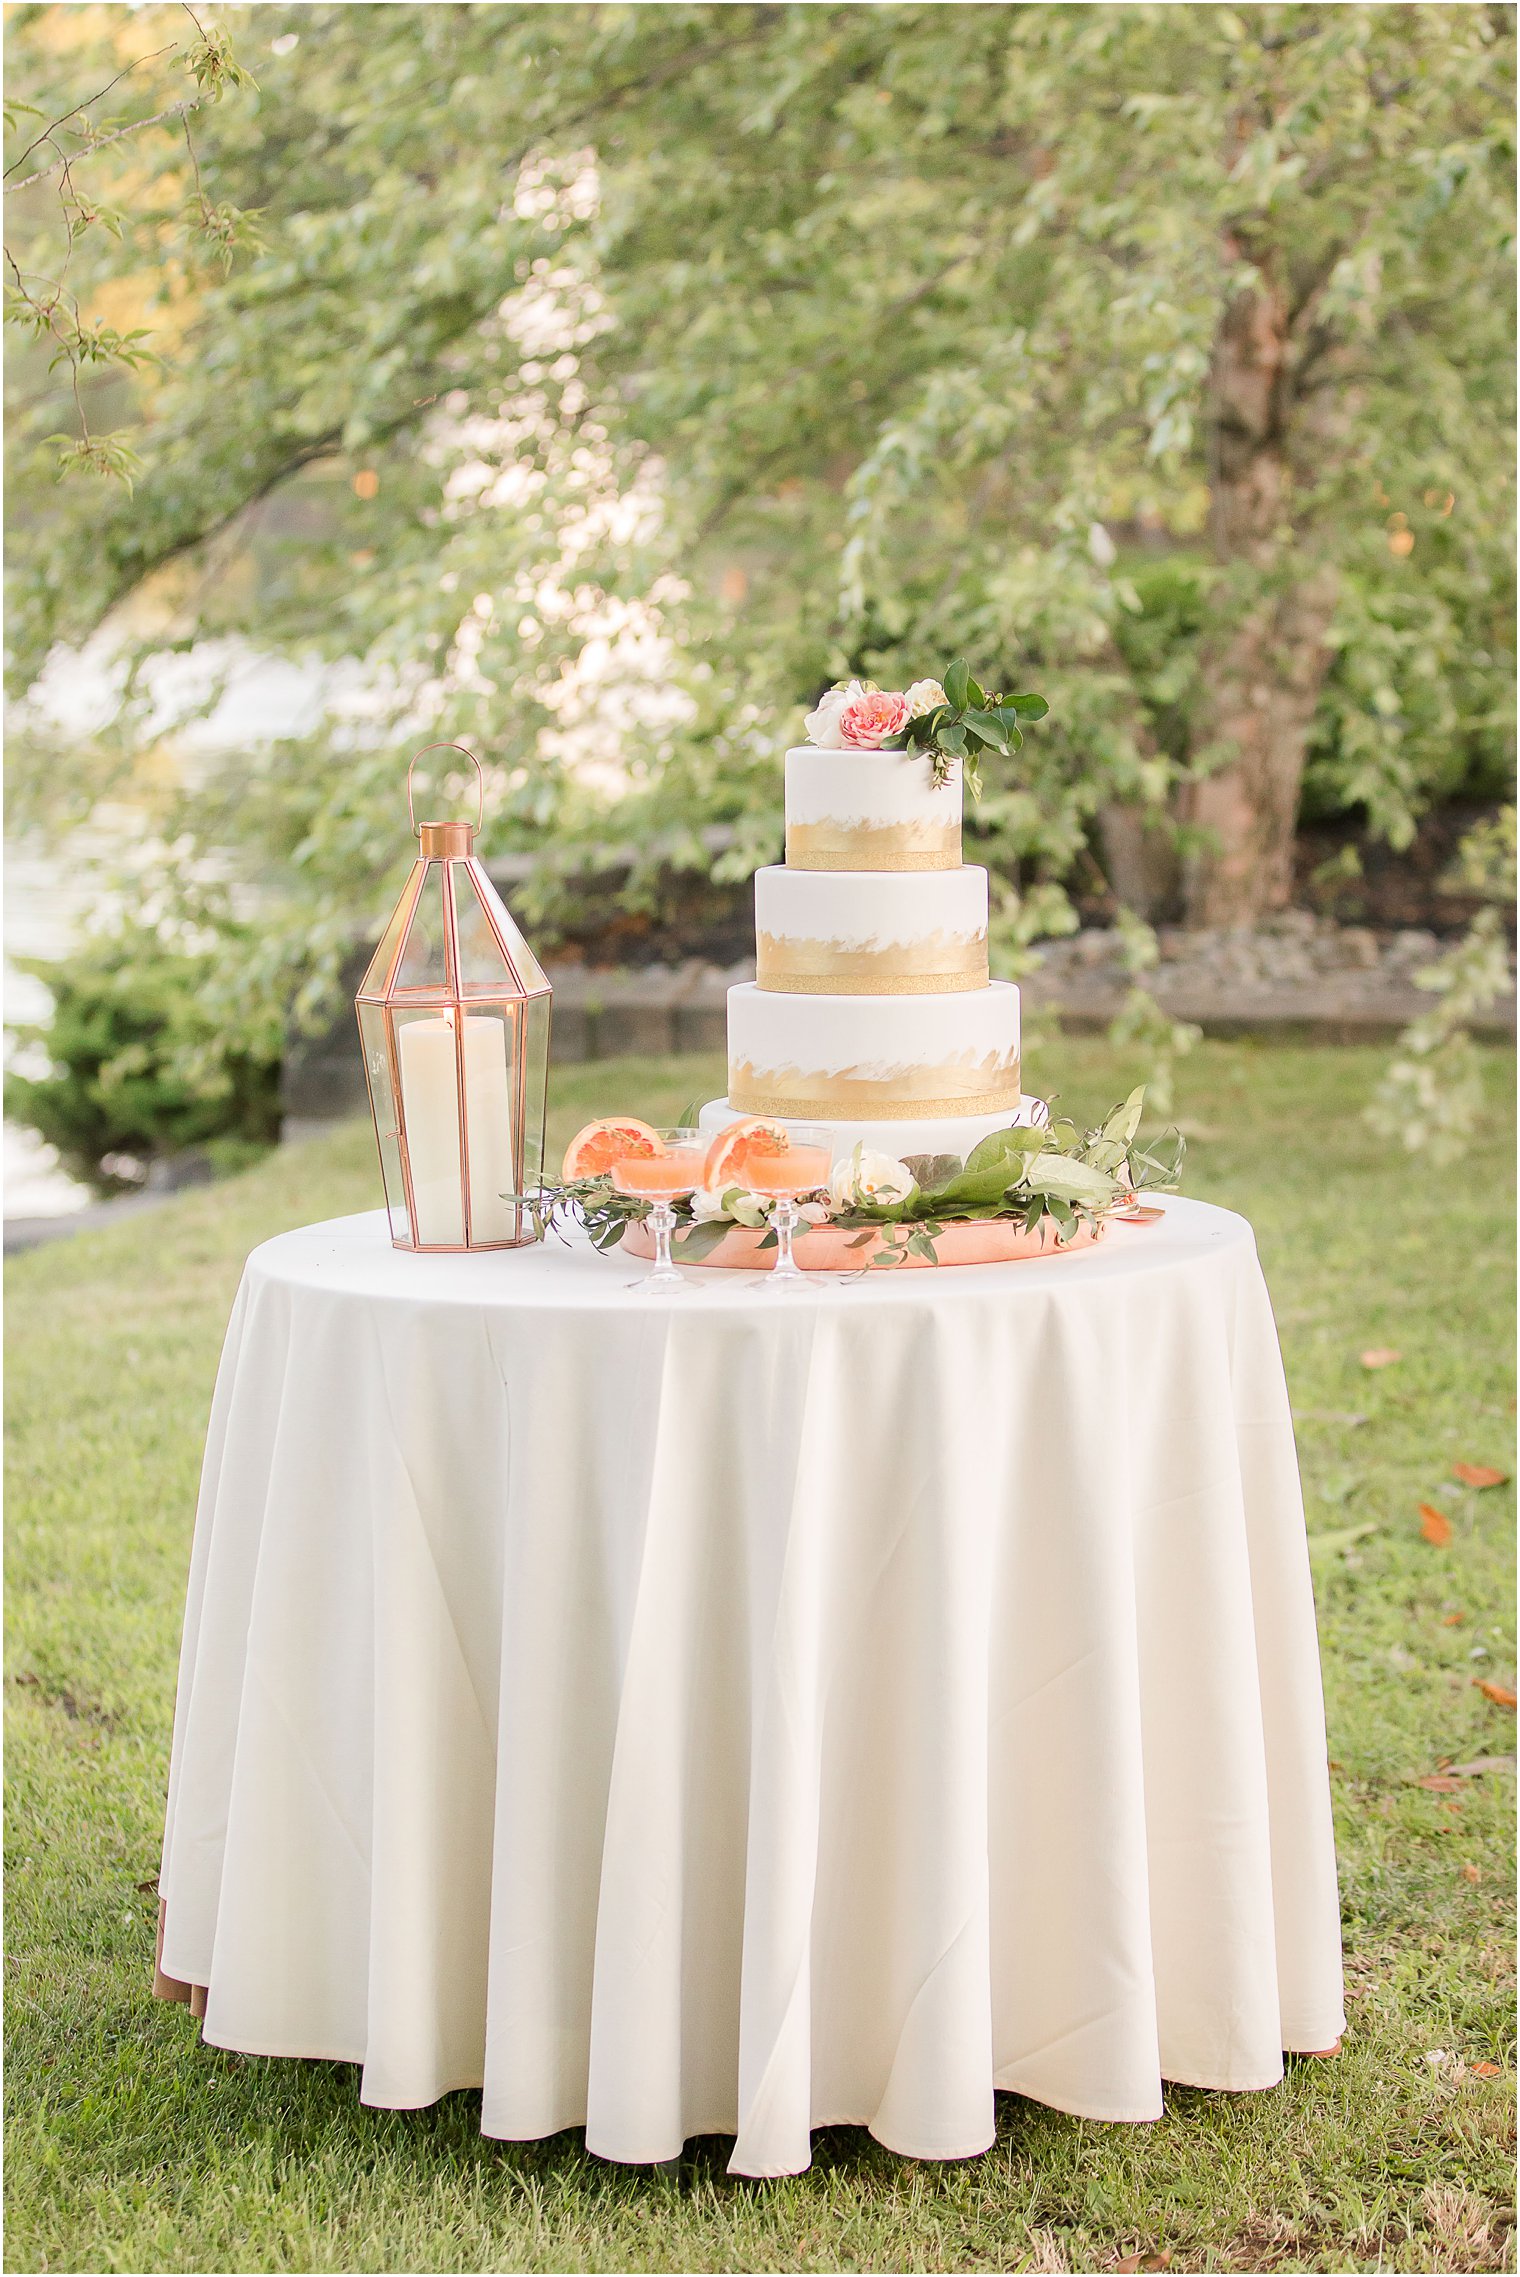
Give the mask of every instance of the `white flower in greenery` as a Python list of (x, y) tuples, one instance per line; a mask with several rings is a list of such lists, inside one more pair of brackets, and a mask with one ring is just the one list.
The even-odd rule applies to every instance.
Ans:
[(799, 1204), (799, 1215), (807, 1225), (815, 1227), (829, 1223), (832, 1215), (829, 1206), (820, 1201), (810, 1201)]
[(755, 1229), (762, 1227), (766, 1222), (768, 1205), (758, 1197), (730, 1189), (727, 1212), (739, 1224)]
[(701, 1223), (730, 1219), (733, 1214), (727, 1204), (725, 1194), (718, 1190), (697, 1188), (691, 1198), (692, 1214), (695, 1221)]
[(910, 717), (923, 716), (947, 701), (942, 685), (937, 680), (925, 679), (914, 683), (905, 691)]
[(845, 684), (837, 684), (822, 697), (817, 707), (806, 715), (805, 726), (810, 741), (817, 747), (831, 749), (844, 749), (847, 744), (840, 725), (844, 711), (871, 691), (857, 679)]
[(861, 1204), (887, 1206), (906, 1200), (917, 1188), (912, 1174), (900, 1160), (857, 1144), (850, 1157), (836, 1164), (830, 1180), (830, 1197), (835, 1209), (845, 1210)]

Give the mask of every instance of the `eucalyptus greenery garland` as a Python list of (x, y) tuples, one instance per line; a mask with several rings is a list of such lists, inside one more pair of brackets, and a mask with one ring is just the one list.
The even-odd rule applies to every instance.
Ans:
[[(1098, 1226), (1132, 1193), (1176, 1190), (1186, 1145), (1181, 1133), (1172, 1128), (1146, 1147), (1136, 1142), (1146, 1092), (1141, 1086), (1096, 1125), (1085, 1129), (1066, 1117), (1010, 1126), (983, 1139), (965, 1160), (954, 1154), (908, 1156), (903, 1163), (915, 1182), (907, 1196), (893, 1202), (854, 1201), (830, 1212), (830, 1226), (856, 1233), (850, 1246), (865, 1249), (879, 1236), (883, 1243), (871, 1264), (895, 1266), (914, 1254), (938, 1264), (935, 1242), (951, 1223), (1003, 1221), (1034, 1231), (1047, 1217), (1056, 1229), (1057, 1246), (1068, 1244), (1081, 1228)], [(647, 1201), (617, 1192), (609, 1175), (571, 1182), (549, 1182), (523, 1199), (533, 1215), (538, 1237), (578, 1224), (602, 1253), (620, 1243), (629, 1225), (650, 1214)], [(674, 1251), (685, 1262), (701, 1262), (733, 1228), (732, 1216), (697, 1221), (690, 1200), (677, 1200)], [(775, 1247), (776, 1235), (767, 1229), (758, 1248)], [(725, 1190), (724, 1204), (745, 1191), (739, 1186)]]

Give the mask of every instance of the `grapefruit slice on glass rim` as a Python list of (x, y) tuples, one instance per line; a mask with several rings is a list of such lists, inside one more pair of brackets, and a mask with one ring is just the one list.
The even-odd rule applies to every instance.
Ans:
[(707, 1191), (721, 1193), (730, 1186), (743, 1184), (746, 1163), (752, 1154), (776, 1155), (788, 1151), (792, 1142), (784, 1123), (761, 1117), (745, 1117), (726, 1125), (713, 1139), (704, 1161), (703, 1186)]
[(581, 1128), (567, 1146), (561, 1169), (561, 1177), (566, 1184), (609, 1174), (617, 1163), (631, 1156), (656, 1157), (669, 1151), (657, 1132), (638, 1117), (626, 1115), (594, 1119)]

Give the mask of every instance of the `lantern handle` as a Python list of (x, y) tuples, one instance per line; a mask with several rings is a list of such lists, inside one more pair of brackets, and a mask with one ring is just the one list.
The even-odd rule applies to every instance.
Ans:
[(417, 822), (414, 809), (412, 780), (415, 767), (421, 758), (436, 749), (453, 749), (470, 758), (477, 774), (477, 833), (483, 826), (484, 802), (484, 779), (481, 764), (475, 754), (466, 747), (453, 742), (439, 742), (424, 747), (413, 756), (407, 771), (407, 790), (409, 818), (414, 835), (419, 835), (423, 826)]

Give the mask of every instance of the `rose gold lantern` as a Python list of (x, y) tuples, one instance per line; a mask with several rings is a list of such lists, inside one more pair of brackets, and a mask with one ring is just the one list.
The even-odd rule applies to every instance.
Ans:
[[(533, 1219), (522, 1198), (539, 1187), (543, 1159), (551, 987), (472, 850), (483, 815), (484, 783), (479, 761), (462, 746), (439, 743), (415, 755), (407, 774), (408, 809), (421, 851), (355, 1000), (394, 1247), (413, 1251), (446, 1252), (511, 1248), (535, 1239)], [(411, 776), (420, 757), (439, 749), (461, 750), (477, 769), (477, 822), (415, 822)]]

